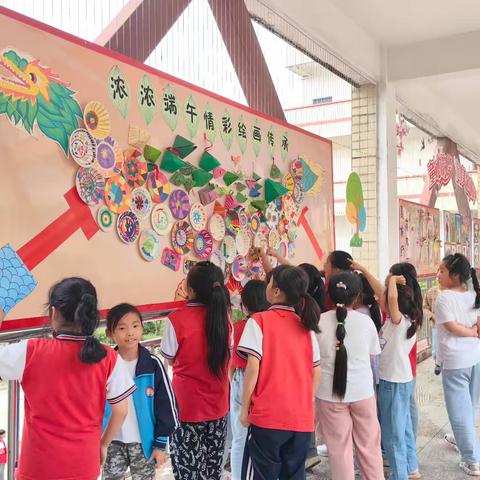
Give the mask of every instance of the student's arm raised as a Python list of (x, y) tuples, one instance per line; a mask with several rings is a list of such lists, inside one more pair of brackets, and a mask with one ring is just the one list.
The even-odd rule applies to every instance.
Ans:
[(384, 311), (386, 310), (385, 306), (385, 297), (384, 295), (385, 289), (381, 282), (373, 275), (369, 272), (367, 268), (355, 261), (352, 261), (351, 266), (353, 271), (357, 271), (362, 273), (370, 285), (374, 292), (376, 298), (381, 310)]
[(390, 318), (393, 324), (399, 324), (403, 316), (399, 309), (398, 302), (398, 291), (397, 284), (405, 285), (406, 281), (404, 277), (400, 275), (391, 275), (388, 285), (388, 305), (390, 314)]
[(248, 355), (247, 366), (245, 370), (244, 383), (242, 401), (242, 407), (240, 415), (240, 420), (243, 426), (246, 427), (250, 426), (248, 419), (250, 406), (251, 402), (251, 398), (256, 385), (258, 379), (259, 371), (260, 360), (256, 357), (252, 355)]

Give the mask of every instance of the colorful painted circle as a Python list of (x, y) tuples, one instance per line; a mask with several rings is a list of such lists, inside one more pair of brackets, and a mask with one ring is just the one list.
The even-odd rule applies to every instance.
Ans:
[(114, 174), (119, 174), (121, 173), (123, 169), (124, 159), (124, 154), (121, 148), (115, 145), (114, 144), (113, 148), (115, 156), (115, 164), (113, 170)]
[(148, 261), (153, 261), (159, 257), (160, 253), (160, 239), (158, 235), (152, 230), (146, 230), (141, 233), (138, 244), (140, 253), (143, 258)]
[(287, 258), (288, 256), (288, 242), (285, 241), (281, 241), (279, 247), (278, 251), (280, 255), (284, 258)]
[(299, 182), (302, 180), (303, 176), (303, 164), (302, 160), (298, 159), (292, 162), (290, 166), (290, 172), (295, 182)]
[(132, 188), (140, 187), (144, 185), (146, 181), (148, 173), (148, 167), (146, 163), (140, 150), (134, 149), (128, 149), (125, 154), (124, 163), (123, 165), (122, 174)]
[(295, 183), (292, 174), (289, 172), (287, 172), (283, 177), (282, 182), (283, 186), (289, 191), (293, 191)]
[(255, 235), (254, 239), (253, 244), (255, 248), (261, 248), (264, 250), (266, 250), (268, 246), (268, 242), (266, 237), (263, 233), (259, 232)]
[(95, 166), (104, 177), (109, 177), (115, 174), (114, 168), (117, 160), (113, 146), (105, 141), (100, 141), (97, 145), (96, 163)]
[(151, 223), (154, 230), (160, 235), (164, 236), (169, 234), (171, 227), (173, 223), (173, 218), (171, 213), (167, 206), (163, 205), (157, 205), (153, 207), (151, 215)]
[(267, 208), (265, 214), (266, 218), (266, 222), (269, 228), (275, 228), (277, 225), (279, 221), (280, 216), (278, 211), (276, 207), (272, 202)]
[(97, 216), (97, 222), (100, 228), (104, 231), (109, 231), (113, 228), (115, 220), (115, 216), (106, 206), (102, 206), (98, 209)]
[(292, 198), (294, 202), (299, 206), (302, 202), (305, 196), (304, 191), (300, 183), (296, 183), (292, 192)]
[(240, 282), (244, 280), (248, 273), (249, 267), (248, 263), (245, 258), (246, 257), (241, 256), (237, 256), (234, 260), (231, 269), (231, 274), (235, 280)]
[(76, 189), (81, 199), (89, 206), (95, 206), (103, 199), (105, 192), (105, 181), (101, 174), (95, 168), (86, 168), (80, 167), (77, 172), (76, 177)]
[(122, 213), (117, 220), (117, 232), (120, 238), (124, 243), (129, 244), (134, 243), (137, 239), (139, 235), (140, 229), (139, 221), (137, 216), (132, 212), (128, 211)]
[(193, 247), (194, 241), (194, 237), (193, 230), (191, 226), (188, 222), (184, 221), (177, 221), (174, 225), (171, 231), (171, 240), (172, 246), (175, 251), (180, 254), (185, 254), (191, 251)]
[(188, 216), (190, 209), (190, 203), (188, 194), (182, 190), (177, 189), (172, 192), (169, 198), (169, 203), (170, 209), (174, 217), (181, 220), (184, 219)]
[(197, 256), (203, 259), (207, 259), (211, 256), (213, 248), (213, 239), (210, 233), (206, 230), (202, 230), (195, 236), (194, 246), (194, 250)]
[(83, 167), (88, 167), (93, 166), (96, 158), (97, 147), (96, 142), (92, 135), (87, 130), (79, 128), (71, 133), (69, 140), (69, 148), (70, 154), (76, 163)]
[(132, 193), (131, 211), (136, 214), (139, 219), (145, 219), (150, 213), (152, 209), (152, 200), (148, 191), (144, 188), (135, 188)]
[(238, 255), (242, 256), (246, 256), (248, 253), (251, 247), (252, 241), (250, 235), (244, 230), (242, 230), (237, 234), (236, 239), (236, 247)]
[(91, 134), (100, 139), (103, 139), (110, 134), (111, 124), (109, 113), (102, 103), (95, 101), (91, 101), (86, 106), (84, 110), (84, 120), (86, 127)]
[(240, 221), (238, 213), (235, 211), (229, 211), (227, 214), (225, 219), (226, 227), (229, 233), (234, 234), (235, 234), (240, 231)]
[(189, 214), (190, 223), (193, 229), (197, 231), (201, 231), (205, 229), (207, 222), (207, 215), (205, 209), (203, 205), (199, 203), (194, 203), (191, 207)]
[(221, 215), (217, 214), (213, 214), (209, 222), (209, 230), (214, 240), (221, 241), (224, 237), (226, 232), (226, 228), (224, 219)]
[(248, 223), (249, 217), (248, 219), (248, 214), (245, 208), (241, 207), (238, 211), (238, 213), (240, 228), (242, 230), (247, 228), (248, 227)]
[(274, 251), (277, 251), (280, 245), (281, 240), (280, 236), (276, 230), (272, 229), (269, 233), (268, 240), (268, 247)]
[(227, 264), (232, 264), (237, 254), (236, 249), (235, 239), (233, 236), (227, 235), (223, 240), (220, 248), (221, 252), (224, 257)]
[(154, 203), (162, 203), (166, 201), (170, 192), (170, 185), (166, 176), (162, 172), (157, 169), (149, 173), (147, 179), (147, 188)]
[(259, 232), (260, 226), (260, 220), (257, 214), (255, 214), (251, 216), (250, 221), (250, 228), (253, 234), (255, 234)]
[(130, 207), (132, 198), (131, 196), (132, 190), (126, 180), (120, 175), (116, 175), (116, 176), (109, 178), (106, 183), (105, 190), (105, 201), (109, 209), (114, 213), (119, 214), (128, 211)]

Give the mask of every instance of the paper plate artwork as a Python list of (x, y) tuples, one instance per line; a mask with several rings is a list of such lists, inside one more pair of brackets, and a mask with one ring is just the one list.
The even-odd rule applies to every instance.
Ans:
[(170, 185), (166, 176), (161, 172), (157, 169), (155, 169), (147, 175), (147, 179), (146, 186), (149, 192), (153, 202), (158, 203), (162, 203), (166, 201), (170, 192)]
[(0, 249), (0, 307), (6, 315), (12, 308), (32, 292), (37, 285), (37, 281), (25, 265), (21, 259), (8, 243)]
[(303, 188), (300, 183), (296, 183), (293, 190), (291, 194), (292, 196), (293, 201), (298, 205), (299, 205), (303, 202), (305, 195), (303, 189)]
[(189, 214), (190, 223), (192, 227), (195, 231), (200, 231), (205, 229), (207, 222), (207, 215), (205, 209), (201, 203), (194, 203), (191, 207)]
[(159, 257), (160, 253), (160, 239), (158, 235), (152, 230), (146, 230), (141, 233), (138, 244), (140, 253), (143, 258), (148, 261), (154, 261)]
[(252, 241), (250, 235), (245, 230), (241, 230), (237, 235), (235, 240), (236, 242), (236, 247), (238, 255), (242, 256), (246, 256), (251, 248), (252, 244)]
[(174, 271), (178, 271), (180, 269), (181, 261), (181, 255), (169, 248), (164, 248), (161, 259), (161, 263), (168, 268)]
[(247, 275), (249, 270), (249, 266), (244, 256), (237, 256), (234, 260), (231, 269), (231, 274), (235, 280), (239, 281), (243, 281)]
[(81, 199), (89, 206), (95, 206), (103, 199), (105, 192), (105, 181), (101, 174), (95, 168), (86, 168), (80, 167), (77, 172), (75, 181), (77, 191)]
[(171, 227), (173, 223), (173, 218), (171, 213), (169, 209), (166, 205), (154, 205), (151, 215), (151, 223), (154, 230), (160, 235), (164, 236), (169, 234)]
[(130, 125), (128, 129), (128, 144), (139, 149), (143, 149), (150, 140), (151, 136), (149, 132), (139, 127)]
[(137, 239), (139, 235), (140, 228), (139, 223), (139, 218), (132, 212), (128, 211), (123, 213), (118, 217), (117, 222), (117, 232), (120, 238), (124, 243), (129, 244), (134, 243)]
[(234, 261), (237, 254), (235, 240), (233, 236), (227, 235), (221, 243), (220, 250), (227, 264), (232, 264)]
[(258, 215), (256, 214), (255, 214), (251, 216), (250, 221), (250, 228), (252, 232), (254, 235), (259, 232), (260, 226), (260, 220)]
[(97, 222), (102, 231), (109, 231), (113, 228), (115, 221), (115, 215), (106, 206), (102, 206), (98, 209), (97, 216)]
[(221, 215), (217, 214), (213, 214), (209, 221), (209, 230), (214, 240), (221, 241), (224, 237), (226, 232), (226, 228), (224, 219)]
[(210, 233), (206, 230), (201, 230), (196, 236), (194, 242), (194, 251), (197, 256), (202, 259), (207, 259), (211, 256), (213, 248), (213, 239)]
[(144, 159), (142, 154), (140, 150), (136, 149), (129, 149), (125, 152), (125, 156), (124, 163), (122, 173), (131, 187), (133, 188), (140, 187), (144, 185), (146, 181), (148, 173), (148, 166)]
[(193, 247), (194, 239), (193, 229), (188, 222), (184, 221), (177, 221), (173, 226), (171, 233), (171, 240), (172, 246), (175, 251), (180, 254), (185, 254), (191, 251)]
[(148, 191), (144, 188), (136, 188), (132, 193), (131, 211), (136, 214), (139, 219), (143, 219), (147, 218), (150, 213), (152, 209), (152, 200)]
[(132, 198), (131, 195), (132, 189), (122, 175), (116, 175), (116, 176), (109, 178), (106, 183), (105, 190), (105, 201), (109, 209), (114, 213), (119, 214), (128, 211), (130, 208)]
[(282, 257), (287, 258), (288, 256), (288, 242), (284, 241), (281, 241), (278, 250), (279, 253)]
[(73, 131), (69, 140), (69, 148), (70, 154), (75, 162), (82, 167), (88, 167), (93, 166), (96, 158), (97, 146), (96, 142), (92, 135), (86, 130), (81, 128)]
[(226, 265), (225, 259), (222, 254), (218, 250), (214, 250), (210, 258), (210, 262), (219, 267), (224, 273)]
[(302, 160), (298, 159), (292, 162), (290, 166), (290, 172), (295, 182), (297, 182), (297, 183), (302, 181), (303, 173), (303, 164)]
[(190, 209), (190, 203), (188, 194), (182, 190), (175, 190), (170, 194), (169, 201), (169, 206), (173, 215), (177, 219), (183, 219), (187, 217), (189, 213)]
[(288, 191), (293, 191), (295, 183), (292, 174), (288, 172), (283, 176), (282, 183), (285, 188), (287, 188)]
[(235, 234), (240, 231), (240, 222), (238, 213), (235, 211), (229, 211), (226, 216), (226, 217), (225, 221), (228, 232)]
[(255, 236), (254, 239), (253, 244), (255, 248), (260, 248), (264, 250), (266, 250), (268, 246), (268, 241), (266, 237), (262, 232), (258, 232)]
[(279, 213), (274, 204), (270, 204), (267, 208), (265, 212), (265, 214), (266, 222), (269, 228), (275, 228), (277, 225), (279, 221), (280, 217)]
[(103, 139), (110, 134), (111, 126), (110, 116), (104, 105), (96, 101), (92, 101), (87, 104), (84, 110), (84, 121), (87, 129), (92, 135), (99, 139)]
[(268, 239), (268, 247), (274, 251), (277, 251), (280, 245), (281, 239), (279, 233), (274, 229), (273, 229), (269, 232)]
[(237, 213), (238, 213), (240, 229), (243, 230), (247, 228), (248, 226), (248, 214), (245, 208), (241, 207), (238, 211)]
[[(116, 153), (113, 146), (105, 141), (100, 141), (97, 145), (96, 161), (95, 166), (104, 177), (112, 177), (115, 173), (115, 167), (117, 160)], [(123, 165), (123, 158), (122, 163)]]

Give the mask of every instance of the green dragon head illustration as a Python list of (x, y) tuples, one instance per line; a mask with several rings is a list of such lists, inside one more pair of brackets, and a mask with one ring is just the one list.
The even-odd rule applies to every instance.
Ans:
[[(73, 97), (75, 92), (69, 89), (68, 84), (63, 81), (47, 67), (41, 65), (39, 60), (28, 60), (18, 55), (15, 51), (11, 49), (0, 53), (0, 114), (6, 114), (12, 123), (16, 125), (21, 124), (29, 134), (32, 134), (35, 122), (42, 133), (59, 144), (67, 155), (68, 153), (69, 136), (78, 126), (78, 118), (83, 116), (79, 105)], [(2, 75), (2, 70), (6, 70), (8, 76)]]

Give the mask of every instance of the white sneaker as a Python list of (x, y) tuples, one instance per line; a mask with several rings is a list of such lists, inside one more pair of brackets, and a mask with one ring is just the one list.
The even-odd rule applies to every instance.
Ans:
[(450, 447), (454, 448), (458, 453), (459, 451), (459, 450), (457, 446), (456, 441), (453, 434), (445, 434), (444, 437), (444, 439)]
[(478, 463), (472, 463), (460, 462), (459, 467), (466, 473), (471, 476), (480, 476), (480, 464)]
[(317, 448), (317, 452), (319, 456), (324, 457), (328, 457), (328, 450), (326, 445), (318, 445)]

